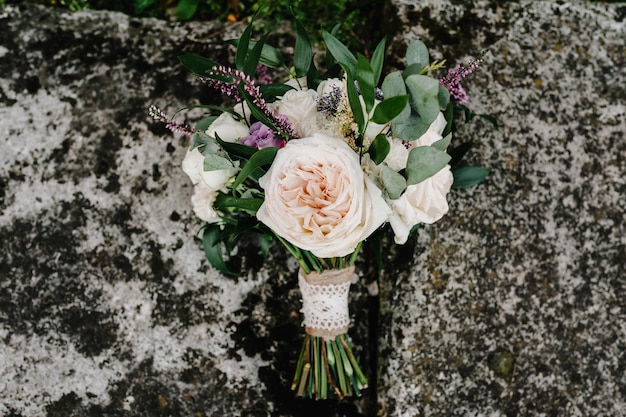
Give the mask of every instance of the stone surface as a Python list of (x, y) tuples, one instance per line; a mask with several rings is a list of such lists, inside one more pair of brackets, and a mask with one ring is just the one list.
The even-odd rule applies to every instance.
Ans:
[(42, 7), (10, 6), (0, 12), (0, 393), (0, 416), (308, 416), (409, 416), (622, 415), (626, 404), (626, 326), (622, 297), (626, 286), (624, 213), (620, 201), (626, 190), (623, 174), (626, 155), (624, 6), (573, 2), (427, 1), (391, 1), (387, 12), (396, 19), (389, 50), (399, 56), (408, 38), (421, 37), (437, 57), (460, 63), (488, 47), (484, 65), (467, 83), (474, 111), (496, 115), (501, 126), (497, 131), (480, 118), (459, 132), (459, 139), (477, 142), (471, 161), (493, 168), (489, 179), (477, 188), (453, 192), (449, 217), (421, 231), (417, 240), (391, 254), (378, 286), (365, 261), (352, 291), (353, 335), (373, 386), (362, 400), (338, 403), (295, 400), (288, 388), (301, 336), (294, 263), (284, 251), (275, 250), (264, 264), (253, 241), (244, 243), (232, 262), (244, 265), (239, 279), (226, 278), (208, 267), (195, 234), (200, 226), (190, 209), (191, 186), (179, 167), (189, 139), (168, 132), (148, 118), (147, 109), (152, 103), (172, 111), (190, 103), (219, 104), (222, 99), (203, 88), (177, 64), (176, 56), (189, 51), (225, 63), (231, 54), (222, 41), (239, 35), (243, 26), (210, 22), (178, 24), (105, 12), (69, 13)]
[(209, 267), (196, 234), (201, 225), (190, 210), (191, 183), (179, 167), (190, 140), (170, 133), (148, 117), (148, 105), (156, 104), (171, 112), (192, 103), (221, 104), (221, 98), (200, 85), (178, 64), (177, 55), (194, 52), (224, 63), (232, 56), (224, 41), (241, 35), (242, 24), (197, 23), (175, 24), (105, 12), (66, 13), (54, 8), (8, 7), (0, 12), (0, 236), (0, 416), (189, 415), (293, 415), (311, 413), (357, 415), (356, 404), (310, 404), (295, 400), (288, 389), (302, 337), (294, 262), (278, 251), (262, 270), (255, 245), (243, 245), (232, 262), (244, 264), (241, 279), (224, 278)]
[(475, 112), (495, 115), (501, 128), (494, 132), (487, 123), (472, 123), (458, 133), (458, 139), (475, 141), (477, 145), (471, 156), (472, 162), (493, 169), (487, 181), (476, 188), (452, 193), (450, 215), (420, 233), (412, 272), (399, 271), (400, 281), (388, 272), (381, 286), (381, 380), (378, 396), (383, 416), (618, 416), (626, 414), (626, 312), (623, 299), (626, 288), (626, 236), (623, 197), (626, 190), (626, 61), (625, 6), (582, 2), (398, 1), (394, 12), (409, 30), (394, 37), (394, 51), (400, 51), (408, 38), (420, 37), (442, 57), (454, 56), (454, 62), (466, 62), (484, 48), (489, 50), (481, 69), (466, 82), (471, 99), (469, 105)]

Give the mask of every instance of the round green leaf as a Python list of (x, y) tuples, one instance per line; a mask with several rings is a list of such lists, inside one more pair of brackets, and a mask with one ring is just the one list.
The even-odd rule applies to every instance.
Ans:
[(409, 185), (413, 184), (417, 184), (432, 176), (445, 167), (451, 158), (450, 155), (431, 146), (420, 146), (413, 148), (409, 154), (406, 170), (407, 176), (407, 182)]

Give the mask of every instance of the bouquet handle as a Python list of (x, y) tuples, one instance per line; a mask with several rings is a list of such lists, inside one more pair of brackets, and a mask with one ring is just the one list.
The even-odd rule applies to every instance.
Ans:
[(291, 389), (299, 396), (317, 399), (324, 399), (334, 396), (340, 399), (353, 395), (360, 396), (363, 389), (367, 388), (368, 382), (355, 357), (347, 333), (349, 325), (348, 300), (349, 288), (354, 272), (354, 265), (346, 268), (307, 273), (300, 269), (299, 274), (299, 286), (302, 294), (304, 319), (306, 333), (297, 364)]

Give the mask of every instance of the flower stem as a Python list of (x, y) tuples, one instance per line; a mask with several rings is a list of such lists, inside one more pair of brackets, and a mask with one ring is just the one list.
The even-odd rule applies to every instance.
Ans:
[(297, 364), (291, 388), (297, 396), (310, 398), (318, 400), (335, 397), (341, 400), (345, 397), (353, 395), (360, 396), (363, 389), (367, 388), (367, 380), (360, 368), (352, 351), (350, 343), (345, 335), (340, 335), (331, 340), (325, 340), (324, 338), (306, 334)]
[(333, 376), (333, 372), (331, 370), (335, 364), (334, 356), (332, 356), (332, 363), (331, 360), (331, 356), (329, 356), (328, 347), (330, 342), (324, 341), (322, 344), (322, 350), (325, 362), (326, 371), (329, 383), (340, 400), (343, 399), (343, 395), (335, 383)]
[[(298, 382), (301, 378), (304, 364), (305, 356), (305, 349), (303, 348), (300, 352), (299, 358), (296, 366), (296, 370), (291, 387), (292, 391), (295, 391), (298, 386)], [(308, 339), (311, 337), (307, 334), (305, 337), (305, 341), (304, 343), (306, 344)]]
[(368, 384), (367, 378), (362, 371), (351, 349), (350, 344), (343, 334), (338, 336), (338, 337), (351, 363), (356, 374), (358, 380), (362, 388), (367, 388)]

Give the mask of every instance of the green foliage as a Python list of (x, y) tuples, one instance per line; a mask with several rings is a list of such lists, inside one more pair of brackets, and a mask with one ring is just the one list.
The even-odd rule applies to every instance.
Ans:
[(373, 142), (368, 149), (368, 153), (374, 163), (378, 165), (384, 161), (390, 150), (390, 144), (385, 134), (378, 134)]
[(413, 148), (409, 154), (406, 170), (407, 174), (407, 182), (409, 185), (413, 184), (417, 184), (434, 175), (435, 174), (447, 165), (451, 158), (446, 152), (439, 150), (432, 146), (418, 146)]
[(487, 168), (476, 166), (459, 166), (461, 167), (456, 167), (452, 170), (454, 178), (453, 187), (457, 189), (468, 188), (476, 185), (483, 181), (489, 173), (491, 171)]

